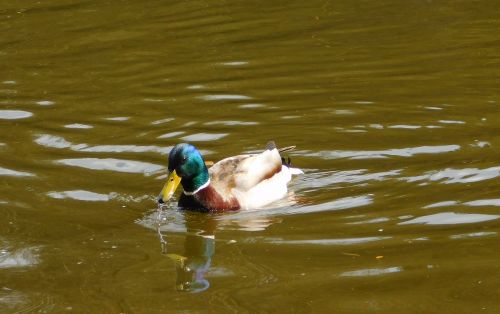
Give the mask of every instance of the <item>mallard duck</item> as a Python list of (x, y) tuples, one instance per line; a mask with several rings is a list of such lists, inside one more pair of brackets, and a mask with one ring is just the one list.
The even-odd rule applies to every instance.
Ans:
[(248, 154), (225, 158), (208, 169), (206, 164), (201, 154), (193, 145), (184, 143), (176, 145), (170, 152), (168, 165), (169, 175), (158, 199), (159, 204), (170, 200), (180, 182), (184, 190), (179, 199), (179, 207), (189, 208), (207, 211), (219, 211), (243, 209), (256, 209), (283, 198), (287, 193), (287, 184), (291, 179), (292, 175), (304, 173), (300, 170), (292, 167), (280, 156), (280, 152), (290, 150), (295, 147), (289, 147), (278, 150), (274, 142), (269, 142), (265, 151), (258, 154)]

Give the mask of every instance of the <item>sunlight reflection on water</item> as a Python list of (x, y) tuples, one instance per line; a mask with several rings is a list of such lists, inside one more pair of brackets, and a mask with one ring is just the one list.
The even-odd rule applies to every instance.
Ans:
[(392, 273), (395, 273), (403, 271), (403, 267), (390, 267), (388, 268), (382, 268), (364, 269), (352, 271), (349, 271), (341, 273), (340, 276), (347, 277), (360, 277), (371, 276), (375, 276)]
[(225, 133), (195, 133), (197, 134), (193, 134), (185, 136), (181, 138), (182, 140), (190, 142), (197, 142), (212, 141), (220, 139), (227, 136), (229, 134)]
[(483, 222), (493, 220), (500, 218), (500, 215), (474, 214), (468, 214), (449, 212), (444, 212), (435, 214), (423, 216), (399, 223), (399, 225), (416, 224), (438, 225), (459, 224), (463, 224)]
[[(4, 128), (0, 140), (0, 245), (0, 312), (142, 312), (203, 313), (209, 302), (211, 312), (269, 312), (282, 308), (299, 313), (346, 312), (459, 312), (474, 313), (499, 309), (494, 295), (500, 285), (496, 270), (500, 219), (498, 109), (498, 42), (495, 3), (451, 2), (363, 2), (362, 6), (346, 1), (239, 3), (184, 1), (147, 4), (131, 1), (53, 1), (1, 1), (1, 20), (0, 57), (5, 57), (0, 76), (0, 121)], [(298, 145), (290, 155), (294, 164), (306, 172), (289, 183), (289, 196), (260, 210), (223, 213), (194, 213), (177, 208), (178, 195), (159, 211), (154, 201), (167, 175), (167, 157), (172, 146), (183, 141), (195, 141), (207, 159), (216, 161), (240, 153), (260, 151), (270, 139), (281, 145)], [(181, 291), (203, 293), (196, 296)]]
[(222, 220), (254, 217), (252, 218), (280, 215), (285, 215), (302, 214), (341, 210), (369, 205), (373, 202), (373, 196), (369, 195), (363, 195), (361, 196), (347, 197), (323, 203), (312, 205), (300, 205), (277, 207), (265, 209), (241, 211), (218, 217)]
[(271, 240), (266, 242), (275, 244), (306, 245), (310, 244), (315, 245), (349, 245), (379, 241), (388, 239), (392, 238), (388, 236), (382, 236), (380, 237), (364, 237), (354, 238), (332, 239), (321, 239), (299, 240)]
[(401, 178), (401, 180), (409, 182), (422, 181), (426, 180), (431, 181), (440, 181), (445, 184), (458, 183), (468, 183), (475, 182), (492, 179), (500, 176), (500, 167), (493, 167), (484, 169), (472, 168), (456, 169), (448, 168), (443, 170), (435, 171), (435, 170), (427, 172), (423, 175), (411, 177)]
[(85, 124), (75, 123), (71, 124), (68, 124), (64, 126), (65, 128), (76, 129), (89, 129), (93, 128), (93, 126)]
[(60, 148), (58, 149), (66, 148), (70, 149), (74, 151), (89, 152), (118, 152), (116, 153), (125, 152), (141, 153), (144, 152), (156, 152), (162, 154), (167, 154), (171, 150), (172, 146), (165, 147), (161, 147), (152, 145), (147, 146), (139, 145), (100, 145), (90, 146), (84, 143), (80, 144), (73, 144), (62, 137), (45, 134), (36, 137), (35, 142), (40, 145), (47, 147), (54, 148)]
[(80, 167), (95, 170), (105, 170), (121, 172), (134, 173), (140, 173), (149, 174), (160, 170), (166, 168), (162, 166), (149, 163), (136, 161), (119, 159), (109, 158), (75, 158), (71, 159), (64, 159), (58, 160), (55, 162), (63, 165)]
[(252, 99), (251, 97), (243, 95), (229, 94), (221, 94), (217, 95), (206, 95), (198, 96), (199, 99), (207, 101), (212, 101), (231, 100), (247, 100)]
[(85, 201), (109, 201), (110, 199), (109, 195), (103, 194), (82, 190), (72, 190), (74, 191), (52, 192), (47, 193), (47, 195), (53, 198), (60, 199), (67, 199), (67, 198), (76, 200)]
[(39, 256), (38, 258), (40, 247), (26, 247), (12, 251), (7, 250), (9, 249), (2, 249), (0, 252), (0, 269), (7, 268), (12, 268), (29, 267), (37, 265), (39, 262)]
[(33, 114), (33, 113), (25, 111), (19, 110), (0, 110), (0, 119), (12, 120), (28, 118), (34, 115)]
[(1, 167), (0, 168), (0, 176), (6, 176), (25, 177), (31, 177), (36, 175), (28, 172), (26, 172), (13, 170)]
[(320, 151), (314, 152), (300, 151), (301, 155), (312, 157), (317, 157), (327, 159), (335, 159), (344, 158), (359, 159), (382, 158), (387, 158), (392, 156), (403, 157), (411, 157), (418, 154), (436, 154), (456, 151), (460, 149), (460, 145), (438, 145), (436, 146), (425, 146), (396, 149), (392, 149), (371, 151)]

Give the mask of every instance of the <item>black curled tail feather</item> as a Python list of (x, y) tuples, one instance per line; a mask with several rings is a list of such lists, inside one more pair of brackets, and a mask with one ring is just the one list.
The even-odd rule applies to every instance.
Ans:
[(282, 165), (284, 165), (288, 167), (291, 167), (292, 163), (291, 165), (291, 161), (290, 157), (286, 157), (288, 158), (286, 159), (283, 157), (281, 157)]
[[(269, 141), (266, 146), (266, 150), (269, 150), (278, 149), (278, 152), (281, 153), (291, 151), (295, 149), (297, 147), (294, 145), (281, 148), (277, 148), (277, 147), (274, 141)], [(281, 157), (282, 164), (289, 167), (291, 166), (291, 161), (290, 157), (287, 157), (286, 159), (283, 157)]]

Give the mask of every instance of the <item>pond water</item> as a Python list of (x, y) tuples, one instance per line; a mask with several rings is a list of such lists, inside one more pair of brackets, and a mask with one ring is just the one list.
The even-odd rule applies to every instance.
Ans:
[[(285, 312), (498, 313), (500, 309), (500, 193), (500, 53), (498, 5), (493, 2), (373, 1), (96, 1), (60, 0), (52, 1), (1, 1), (0, 13), (0, 313), (29, 312), (150, 313), (249, 312)], [(159, 212), (155, 200), (165, 180), (168, 151), (179, 142), (195, 143), (209, 161), (262, 149), (271, 138), (280, 146), (297, 145), (289, 155), (294, 165), (305, 171), (290, 184), (290, 197), (264, 210), (213, 214), (183, 212), (173, 202)]]

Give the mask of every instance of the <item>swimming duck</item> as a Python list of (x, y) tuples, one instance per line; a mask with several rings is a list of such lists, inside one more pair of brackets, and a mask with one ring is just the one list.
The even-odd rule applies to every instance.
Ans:
[(208, 169), (206, 164), (201, 154), (193, 145), (184, 143), (176, 145), (170, 152), (168, 165), (169, 175), (158, 199), (158, 203), (164, 203), (172, 197), (179, 183), (183, 186), (184, 191), (180, 198), (178, 203), (180, 207), (190, 208), (205, 211), (221, 211), (243, 209), (256, 209), (283, 198), (287, 193), (287, 184), (291, 179), (292, 175), (304, 173), (300, 170), (292, 167), (280, 156), (280, 152), (291, 150), (293, 146), (278, 150), (274, 142), (269, 142), (264, 152), (257, 154), (248, 154), (225, 158)]

